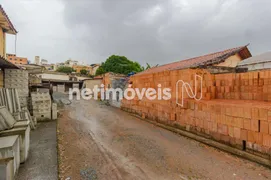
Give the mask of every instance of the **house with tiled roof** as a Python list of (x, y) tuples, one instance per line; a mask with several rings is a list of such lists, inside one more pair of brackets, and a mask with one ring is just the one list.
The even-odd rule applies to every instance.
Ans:
[(16, 35), (17, 33), (17, 31), (12, 23), (9, 18), (7, 14), (4, 10), (2, 6), (0, 4), (0, 56), (5, 57), (6, 57), (6, 34), (11, 34)]
[(0, 6), (0, 87), (4, 87), (4, 83), (3, 78), (4, 78), (3, 74), (3, 70), (8, 68), (17, 69), (18, 69), (18, 67), (12, 63), (6, 60), (6, 34), (11, 34), (15, 35), (17, 34), (17, 30), (15, 29), (8, 16), (1, 5)]
[(188, 59), (175, 62), (151, 68), (147, 70), (137, 74), (138, 75), (154, 73), (166, 71), (171, 70), (175, 70), (191, 68), (205, 68), (210, 67), (210, 66), (235, 68), (239, 62), (251, 57), (252, 56), (248, 48), (248, 44), (244, 46), (238, 47), (225, 50), (205, 55)]

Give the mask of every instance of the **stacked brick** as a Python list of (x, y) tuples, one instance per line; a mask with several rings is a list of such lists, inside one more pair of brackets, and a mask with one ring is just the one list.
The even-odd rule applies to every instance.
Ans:
[(256, 72), (251, 72), (235, 74), (223, 74), (215, 75), (216, 84), (216, 98), (219, 99), (223, 99), (250, 100), (267, 101), (271, 101), (271, 71), (258, 71)]
[[(211, 74), (204, 70), (188, 69), (184, 70), (168, 71), (156, 73), (132, 76), (130, 80), (133, 88), (153, 88), (157, 90), (158, 84), (161, 84), (161, 88), (171, 88), (171, 94), (172, 98), (169, 100), (149, 100), (145, 97), (141, 100), (137, 98), (130, 100), (122, 99), (122, 109), (139, 115), (143, 117), (155, 120), (172, 125), (174, 124), (181, 128), (216, 140), (239, 148), (245, 148), (253, 153), (258, 152), (264, 156), (264, 154), (270, 154), (271, 150), (271, 81), (271, 71), (262, 71), (256, 72), (220, 74), (217, 75)], [(202, 92), (202, 99), (198, 101), (188, 97), (184, 91), (184, 101), (183, 106), (177, 106), (176, 101), (181, 102), (182, 84), (178, 84), (178, 88), (176, 88), (176, 84), (180, 79), (191, 85), (193, 91), (196, 86), (196, 97), (200, 98), (200, 92)], [(202, 89), (198, 80), (195, 85), (195, 74), (202, 76)]]
[[(189, 84), (193, 91), (195, 88), (197, 93), (193, 92), (197, 98), (201, 97), (201, 91), (202, 93), (202, 99), (208, 100), (215, 97), (215, 89), (214, 82), (215, 84), (214, 76), (206, 71), (202, 70), (194, 70), (189, 69), (185, 70), (181, 70), (160, 72), (155, 74), (148, 74), (140, 76), (135, 76), (131, 77), (130, 81), (132, 82), (132, 88), (140, 88), (138, 89), (147, 88), (154, 88), (158, 93), (158, 84), (163, 88), (171, 88), (171, 100), (154, 100), (150, 101), (145, 96), (141, 101), (137, 98), (132, 100), (128, 100), (124, 99), (122, 102), (122, 107), (135, 113), (139, 114), (143, 114), (149, 118), (156, 119), (163, 121), (166, 121), (170, 119), (174, 120), (176, 116), (176, 98), (180, 104), (182, 100), (182, 86), (184, 81)], [(201, 81), (194, 74), (200, 75), (202, 78), (202, 88), (200, 84)], [(184, 98), (189, 98), (185, 92), (184, 94)], [(178, 94), (176, 93), (178, 90)], [(183, 82), (179, 81), (182, 80)]]
[(49, 93), (46, 93), (34, 92), (32, 93), (31, 94), (32, 103), (31, 105), (31, 109), (33, 116), (35, 116), (37, 119), (38, 120), (42, 121), (43, 120), (51, 119), (51, 98)]
[(271, 108), (270, 103), (259, 102), (255, 101), (233, 100), (230, 101), (226, 100), (216, 100), (208, 101), (204, 100), (200, 101), (187, 100), (184, 107), (178, 107), (176, 110), (176, 123), (184, 127), (189, 130), (200, 132), (210, 135), (215, 139), (237, 147), (243, 148), (244, 145), (249, 149), (267, 154), (270, 153), (271, 141)]
[(29, 77), (28, 72), (24, 70), (14, 69), (5, 69), (5, 88), (12, 88), (17, 89), (19, 95), (19, 99), (22, 107), (27, 107), (28, 103), (29, 91), (29, 82), (28, 84)]

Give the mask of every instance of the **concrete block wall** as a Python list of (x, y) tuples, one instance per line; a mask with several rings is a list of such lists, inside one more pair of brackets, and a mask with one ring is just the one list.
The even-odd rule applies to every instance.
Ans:
[[(172, 91), (170, 100), (149, 100), (144, 97), (141, 101), (137, 98), (130, 100), (122, 99), (122, 109), (139, 115), (143, 117), (161, 122), (165, 124), (174, 125), (180, 128), (215, 140), (241, 149), (245, 149), (250, 152), (268, 158), (271, 152), (271, 103), (269, 98), (271, 94), (269, 86), (271, 78), (270, 71), (251, 72), (236, 74), (235, 73), (215, 75), (211, 74), (207, 71), (199, 69), (188, 69), (184, 70), (168, 71), (158, 73), (143, 75), (132, 76), (130, 80), (133, 88), (139, 88), (139, 89), (151, 87), (157, 90), (157, 85), (160, 84), (162, 88), (169, 87)], [(180, 102), (183, 97), (177, 96), (176, 81), (181, 80), (189, 83), (194, 91), (195, 85), (195, 73), (203, 77), (202, 90), (198, 86), (196, 92), (202, 91), (202, 99), (198, 101), (188, 97), (184, 91), (184, 102), (183, 106), (176, 105), (176, 99)], [(179, 84), (178, 95), (182, 94), (181, 84)], [(200, 93), (197, 93), (196, 97), (200, 97)]]
[(38, 120), (42, 120), (51, 119), (51, 97), (49, 93), (33, 92), (31, 94), (31, 110), (33, 114), (37, 119)]
[(28, 72), (24, 70), (14, 69), (5, 69), (5, 88), (13, 88), (17, 89), (19, 97), (20, 98), (22, 107), (26, 107), (27, 105), (27, 97), (29, 97), (29, 76)]
[(57, 85), (57, 92), (61, 92), (64, 93), (65, 91), (65, 85)]
[(72, 86), (74, 88), (78, 88), (79, 90), (79, 83), (73, 83)]
[[(119, 89), (125, 90), (125, 89), (127, 82), (125, 78), (121, 78), (119, 79), (115, 79), (111, 80), (112, 88), (116, 89), (120, 88)], [(118, 94), (115, 96), (117, 96), (116, 99), (113, 99), (113, 95), (111, 92), (109, 95), (110, 100), (109, 98), (109, 104), (112, 106), (119, 108), (121, 108), (121, 101), (120, 96), (122, 95)]]

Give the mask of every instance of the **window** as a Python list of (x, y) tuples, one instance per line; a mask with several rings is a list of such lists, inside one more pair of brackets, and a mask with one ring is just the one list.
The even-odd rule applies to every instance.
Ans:
[(22, 59), (19, 60), (22, 61)]
[(12, 58), (9, 59), (12, 60)]

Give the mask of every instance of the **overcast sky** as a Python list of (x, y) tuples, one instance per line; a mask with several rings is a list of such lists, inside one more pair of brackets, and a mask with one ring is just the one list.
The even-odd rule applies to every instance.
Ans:
[[(0, 0), (5, 10), (16, 28), (19, 32), (17, 38), (17, 55), (26, 57), (33, 61), (35, 54), (53, 63), (65, 61), (70, 58), (89, 64), (102, 62), (112, 54), (123, 55), (144, 65), (147, 61), (152, 64), (163, 64), (196, 56), (244, 45), (250, 43), (249, 50), (255, 55), (271, 50), (271, 40), (270, 36), (271, 26), (270, 0), (148, 0)], [(8, 35), (7, 50), (10, 54), (15, 52), (15, 36)]]

